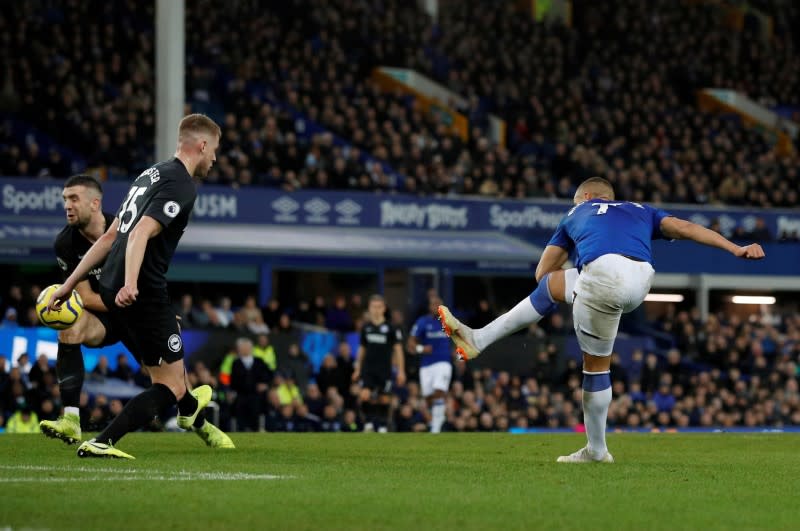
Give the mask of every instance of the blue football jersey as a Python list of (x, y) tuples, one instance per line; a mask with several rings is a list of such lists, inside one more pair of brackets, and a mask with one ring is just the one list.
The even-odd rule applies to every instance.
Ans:
[(597, 199), (586, 201), (572, 208), (562, 220), (548, 243), (566, 249), (573, 257), (573, 261), (578, 269), (605, 254), (618, 254), (653, 263), (651, 249), (651, 240), (663, 238), (660, 228), (661, 221), (670, 214), (662, 210), (638, 203)]
[(420, 354), (420, 366), (427, 366), (441, 361), (450, 362), (452, 355), (452, 348), (451, 341), (442, 329), (439, 321), (434, 317), (430, 315), (424, 315), (419, 318), (412, 327), (410, 334), (417, 339), (418, 344), (425, 346), (431, 345), (433, 349), (432, 353), (428, 354)]

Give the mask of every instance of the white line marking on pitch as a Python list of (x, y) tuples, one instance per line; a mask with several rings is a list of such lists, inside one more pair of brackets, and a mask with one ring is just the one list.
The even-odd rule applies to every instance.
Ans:
[[(13, 465), (0, 465), (0, 470), (10, 470), (71, 473), (92, 473), (96, 475), (73, 478), (43, 477), (5, 478), (0, 478), (0, 482), (56, 482), (79, 481), (181, 481), (204, 480), (232, 481), (251, 480), (269, 480), (290, 479), (294, 476), (286, 476), (267, 474), (253, 474), (238, 472), (202, 472), (180, 471), (164, 471), (141, 469), (132, 469), (98, 468), (82, 466), (77, 467), (61, 466)], [(97, 473), (113, 474), (109, 476), (98, 476)]]

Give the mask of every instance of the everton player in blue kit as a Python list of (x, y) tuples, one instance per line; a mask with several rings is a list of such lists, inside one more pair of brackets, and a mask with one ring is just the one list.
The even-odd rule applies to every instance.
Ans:
[(441, 304), (441, 299), (437, 296), (430, 299), (430, 313), (419, 318), (412, 327), (408, 341), (408, 349), (420, 356), (420, 384), (422, 394), (426, 399), (431, 410), (431, 433), (439, 433), (445, 421), (446, 409), (445, 397), (449, 387), (452, 375), (452, 345), (448, 337), (443, 331), (438, 319), (438, 308)]
[[(588, 445), (572, 454), (559, 457), (557, 461), (569, 463), (614, 462), (607, 449), (605, 437), (606, 418), (611, 399), (610, 358), (621, 315), (637, 308), (649, 291), (654, 273), (650, 241), (654, 239), (686, 239), (725, 250), (741, 259), (762, 259), (765, 255), (760, 245), (739, 246), (717, 233), (694, 223), (674, 217), (662, 210), (632, 202), (616, 201), (610, 182), (600, 178), (591, 178), (580, 185), (574, 197), (575, 205), (562, 220), (545, 249), (536, 272), (537, 288), (514, 308), (482, 329), (472, 330), (454, 318), (446, 307), (440, 307), (439, 311), (443, 326), (464, 357), (473, 358), (494, 341), (539, 320), (555, 309), (557, 300), (572, 302), (574, 326), (583, 354), (583, 406)], [(578, 270), (561, 270), (571, 253)]]

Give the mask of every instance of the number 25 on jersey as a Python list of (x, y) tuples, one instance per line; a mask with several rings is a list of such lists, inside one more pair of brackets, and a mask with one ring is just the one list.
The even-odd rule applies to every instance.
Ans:
[[(132, 187), (129, 191), (128, 195), (122, 206), (118, 231), (123, 234), (127, 233), (134, 224), (137, 219), (139, 214), (137, 201), (146, 191), (147, 187)], [(125, 219), (128, 213), (130, 213), (130, 218)]]

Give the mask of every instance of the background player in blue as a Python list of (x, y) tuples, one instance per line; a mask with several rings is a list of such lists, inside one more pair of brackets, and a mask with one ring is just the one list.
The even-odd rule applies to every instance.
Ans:
[(429, 299), (429, 314), (420, 317), (413, 325), (408, 340), (408, 350), (420, 355), (420, 384), (422, 394), (426, 399), (431, 410), (431, 433), (439, 433), (446, 417), (446, 394), (449, 388), (452, 375), (452, 346), (451, 342), (443, 330), (438, 320), (438, 308), (442, 302), (438, 295)]
[[(637, 308), (649, 291), (654, 273), (650, 241), (657, 238), (686, 239), (725, 250), (741, 259), (761, 259), (765, 256), (760, 244), (739, 246), (717, 233), (694, 223), (674, 217), (662, 210), (632, 202), (616, 201), (612, 185), (603, 178), (592, 178), (579, 185), (574, 198), (575, 205), (562, 220), (544, 251), (536, 272), (537, 288), (514, 308), (482, 329), (472, 330), (455, 319), (445, 307), (439, 307), (443, 327), (469, 358), (479, 354), (488, 344), (542, 318), (556, 307), (556, 300), (572, 300), (574, 326), (583, 354), (583, 405), (588, 444), (572, 454), (558, 458), (559, 463), (614, 462), (607, 449), (605, 437), (606, 418), (611, 399), (610, 358), (621, 315)], [(573, 270), (560, 270), (573, 252), (578, 273), (576, 280)]]

